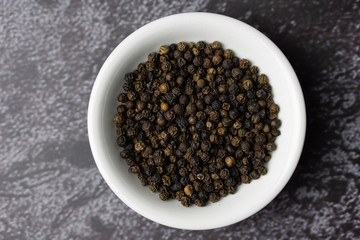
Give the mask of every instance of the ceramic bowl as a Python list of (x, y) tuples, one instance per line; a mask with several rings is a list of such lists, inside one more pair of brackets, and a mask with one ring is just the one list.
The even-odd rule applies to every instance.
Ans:
[[(122, 201), (136, 212), (149, 219), (164, 225), (182, 229), (201, 230), (222, 227), (241, 221), (262, 209), (276, 197), (289, 180), (295, 169), (301, 153), (304, 141), (306, 120), (303, 94), (296, 75), (290, 64), (284, 55), (274, 43), (256, 29), (242, 22), (232, 18), (220, 15), (207, 13), (185, 13), (165, 17), (147, 24), (130, 35), (117, 46), (106, 60), (99, 73), (94, 84), (89, 102), (88, 115), (88, 132), (91, 149), (97, 166), (101, 174), (111, 189)], [(135, 69), (140, 62), (146, 61), (148, 52), (158, 51), (160, 45), (189, 41), (197, 42), (201, 40), (208, 42), (218, 41), (222, 43), (224, 48), (232, 49), (238, 57), (249, 59), (252, 63), (260, 68), (260, 73), (266, 73), (273, 88), (274, 101), (280, 105), (279, 117), (282, 121), (281, 134), (276, 140), (277, 148), (268, 164), (268, 173), (249, 184), (240, 185), (236, 193), (223, 198), (218, 203), (209, 203), (204, 207), (192, 206), (188, 208), (183, 207), (177, 200), (161, 201), (157, 194), (150, 192), (148, 188), (141, 186), (135, 174), (129, 174), (125, 160), (121, 159), (119, 155), (120, 150), (116, 143), (116, 128), (112, 121), (118, 104), (117, 96), (122, 90), (124, 74)]]

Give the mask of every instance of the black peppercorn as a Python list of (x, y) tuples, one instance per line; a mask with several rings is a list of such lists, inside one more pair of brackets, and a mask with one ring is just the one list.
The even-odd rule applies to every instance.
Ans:
[(179, 98), (179, 103), (182, 105), (187, 105), (189, 100), (188, 101), (188, 97), (185, 95), (181, 95)]
[(199, 57), (201, 56), (196, 56), (195, 58), (194, 56), (193, 63), (194, 65), (198, 67), (199, 67), (203, 65), (203, 58)]
[(231, 109), (229, 112), (229, 116), (232, 120), (236, 120), (240, 115), (239, 111), (236, 109)]
[(262, 85), (266, 84), (268, 81), (268, 79), (266, 75), (262, 74), (257, 78), (259, 84)]
[(241, 69), (239, 68), (233, 68), (231, 73), (233, 78), (237, 80), (240, 80), (243, 75), (243, 73)]
[(247, 95), (246, 95), (248, 99), (254, 99), (256, 95), (254, 90), (252, 89), (251, 89), (247, 91)]
[(191, 74), (195, 74), (196, 73), (196, 69), (195, 65), (190, 64), (190, 65), (187, 66), (187, 71)]
[(128, 99), (126, 94), (124, 93), (122, 93), (118, 95), (118, 101), (122, 103), (125, 103)]
[(213, 192), (212, 191), (209, 195), (209, 200), (214, 203), (220, 200), (220, 198), (218, 194)]
[(235, 165), (235, 161), (234, 157), (230, 156), (229, 156), (225, 158), (225, 162), (228, 167), (231, 167)]
[(165, 97), (168, 103), (172, 105), (176, 103), (176, 97), (173, 93), (169, 93), (169, 92), (165, 94)]
[(164, 113), (164, 116), (166, 120), (170, 121), (174, 120), (176, 116), (174, 112), (172, 111), (168, 111)]
[(214, 100), (216, 101), (213, 101), (211, 107), (212, 105), (213, 110), (216, 111), (220, 109), (221, 108), (221, 104), (218, 100)]
[(243, 152), (248, 153), (250, 150), (250, 146), (249, 142), (245, 141), (241, 143), (241, 148)]
[(195, 55), (191, 52), (193, 51), (189, 51), (189, 50), (185, 52), (184, 55), (184, 59), (189, 62), (191, 62), (194, 56)]
[(233, 57), (233, 51), (229, 49), (225, 49), (223, 54), (226, 59), (230, 59), (230, 61)]
[(211, 149), (211, 144), (209, 140), (206, 140), (202, 142), (201, 145), (201, 149), (202, 151), (207, 152)]
[(205, 129), (205, 123), (202, 121), (197, 121), (195, 125), (196, 129), (201, 130)]
[[(233, 61), (232, 63), (231, 59), (225, 59), (223, 62), (222, 66), (225, 70), (229, 70), (232, 69), (233, 65)], [(231, 73), (230, 71), (230, 75), (231, 77)]]
[(190, 114), (194, 114), (196, 111), (196, 105), (194, 103), (190, 103), (190, 104), (186, 106), (186, 112)]
[(240, 68), (243, 70), (245, 70), (249, 69), (250, 64), (248, 60), (246, 59), (241, 59), (239, 63), (240, 64)]
[(204, 97), (205, 104), (206, 103), (207, 104), (211, 104), (212, 103), (214, 99), (213, 95), (209, 95), (211, 94), (207, 95)]
[(166, 121), (164, 117), (163, 116), (159, 116), (157, 119), (157, 124), (160, 126), (164, 126), (166, 123)]
[(248, 106), (248, 111), (252, 113), (258, 112), (259, 111), (259, 107), (258, 103), (250, 103)]
[(257, 135), (256, 134), (255, 141), (256, 143), (260, 144), (264, 144), (266, 142), (266, 138), (265, 134), (261, 133)]
[(133, 83), (135, 80), (135, 74), (132, 72), (125, 74), (124, 80), (129, 83)]
[(180, 115), (184, 112), (184, 108), (183, 105), (179, 104), (174, 105), (174, 109), (173, 107), (175, 113), (178, 115)]
[(230, 171), (229, 170), (225, 168), (226, 169), (222, 169), (220, 172), (220, 178), (224, 179), (228, 179), (230, 176)]
[(187, 48), (187, 44), (184, 42), (179, 42), (177, 45), (177, 49), (182, 52), (184, 52)]
[(177, 59), (177, 63), (178, 67), (182, 68), (182, 67), (186, 65), (186, 60), (183, 58), (181, 57)]
[(270, 152), (276, 150), (276, 145), (273, 143), (271, 142), (266, 145), (266, 150)]
[(203, 41), (198, 41), (195, 45), (196, 48), (200, 50), (204, 50), (206, 43)]
[(182, 52), (178, 51), (180, 50), (175, 50), (173, 54), (173, 55), (175, 59), (180, 59), (178, 58), (182, 57)]

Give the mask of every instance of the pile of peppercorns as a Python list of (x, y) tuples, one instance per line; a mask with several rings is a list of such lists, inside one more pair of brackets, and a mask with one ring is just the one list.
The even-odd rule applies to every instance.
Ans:
[(124, 92), (118, 95), (119, 104), (114, 120), (117, 127), (117, 144), (124, 149), (119, 153), (129, 166), (129, 172), (137, 174), (142, 186), (148, 185), (151, 192), (159, 192), (160, 199), (165, 200), (176, 198), (186, 207), (193, 203), (203, 207), (208, 201), (215, 202), (229, 194), (235, 193), (236, 187), (242, 183), (249, 183), (268, 172), (264, 164), (270, 160), (269, 152), (276, 150), (274, 142), (280, 131), (281, 122), (277, 117), (280, 107), (274, 103), (270, 85), (266, 75), (258, 73), (258, 68), (245, 59), (238, 59), (230, 49), (223, 50), (221, 43), (216, 41), (210, 44), (200, 41), (161, 46), (158, 53), (149, 53), (147, 62), (138, 64), (137, 69), (125, 75)]

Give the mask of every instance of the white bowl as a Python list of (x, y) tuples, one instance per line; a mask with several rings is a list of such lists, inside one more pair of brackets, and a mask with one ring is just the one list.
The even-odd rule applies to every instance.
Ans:
[[(164, 225), (176, 228), (198, 230), (210, 229), (226, 226), (240, 221), (256, 213), (274, 199), (287, 183), (294, 171), (299, 159), (302, 149), (304, 140), (306, 123), (304, 102), (301, 88), (295, 73), (285, 56), (267, 37), (252, 27), (240, 21), (221, 15), (206, 13), (186, 13), (165, 17), (145, 25), (130, 35), (120, 43), (107, 59), (99, 72), (92, 90), (88, 111), (88, 131), (91, 148), (97, 166), (104, 179), (115, 194), (126, 204), (138, 213), (147, 218)], [(120, 150), (116, 143), (116, 129), (112, 121), (112, 117), (116, 112), (118, 94), (122, 89), (124, 74), (135, 69), (140, 62), (144, 62), (147, 58), (147, 54), (153, 51), (157, 51), (160, 45), (174, 43), (182, 41), (198, 41), (201, 40), (211, 42), (216, 40), (221, 42), (224, 48), (232, 49), (238, 57), (248, 59), (260, 68), (260, 72), (268, 75), (270, 82), (273, 87), (274, 101), (280, 105), (279, 117), (282, 121), (281, 134), (276, 140), (277, 148), (268, 164), (268, 174), (248, 184), (241, 184), (234, 195), (229, 195), (216, 203), (210, 203), (205, 207), (194, 206), (187, 208), (183, 207), (177, 200), (161, 201), (157, 194), (150, 192), (147, 187), (142, 187), (135, 174), (129, 174), (125, 160), (121, 159), (119, 155)]]

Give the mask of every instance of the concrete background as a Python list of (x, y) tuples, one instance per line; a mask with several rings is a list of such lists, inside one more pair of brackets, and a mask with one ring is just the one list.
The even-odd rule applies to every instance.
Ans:
[[(0, 221), (0, 239), (201, 239), (360, 239), (360, 106), (359, 102), (360, 76), (360, 1), (299, 1), (216, 1), (212, 0), (178, 1), (157, 0), (153, 1), (110, 1), (30, 0), (18, 1), (2, 0), (0, 4)], [(111, 192), (97, 170), (88, 145), (86, 118), (89, 95), (96, 76), (102, 64), (112, 49), (129, 34), (148, 22), (171, 14), (191, 11), (201, 11), (221, 13), (243, 21), (257, 28), (275, 42), (289, 59), (299, 77), (304, 93), (307, 106), (308, 122), (307, 136), (303, 153), (295, 173), (283, 191), (264, 209), (246, 220), (228, 227), (206, 231), (187, 231), (168, 228), (147, 220), (130, 209)]]

